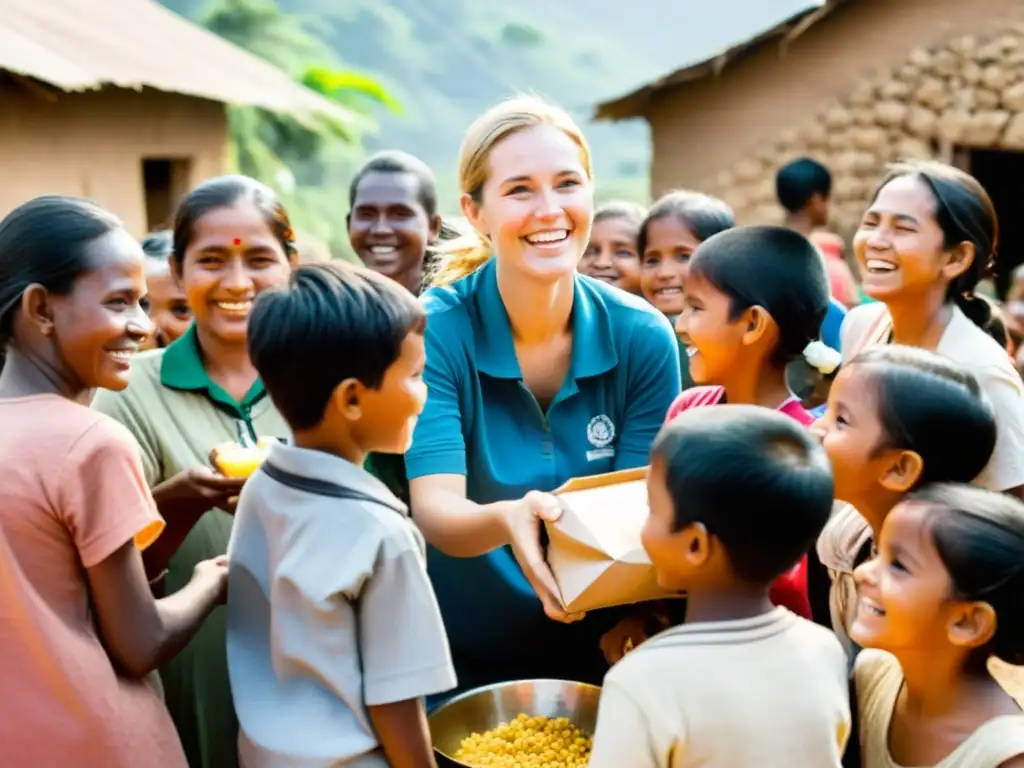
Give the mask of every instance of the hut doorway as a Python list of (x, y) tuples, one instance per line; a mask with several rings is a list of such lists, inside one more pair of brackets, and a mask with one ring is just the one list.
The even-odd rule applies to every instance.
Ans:
[(1004, 298), (1011, 283), (1013, 270), (1024, 263), (1024, 178), (1024, 153), (985, 149), (962, 149), (956, 153), (956, 165), (972, 174), (987, 190), (995, 206), (1000, 226), (1000, 239), (998, 251), (996, 290), (1000, 298)]

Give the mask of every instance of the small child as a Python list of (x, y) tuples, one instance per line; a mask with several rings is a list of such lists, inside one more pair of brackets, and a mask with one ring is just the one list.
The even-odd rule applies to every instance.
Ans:
[(847, 503), (836, 510), (819, 538), (817, 550), (820, 561), (828, 568), (832, 583), (828, 601), (832, 627), (853, 655), (847, 636), (856, 606), (852, 575), (854, 568), (868, 557), (873, 542), (891, 509), (909, 493), (924, 484), (939, 482), (969, 483), (983, 470), (996, 446), (996, 420), (975, 376), (943, 356), (922, 349), (889, 345), (870, 348), (843, 365), (832, 387), (826, 415), (813, 426), (832, 462), (837, 500)]
[[(651, 208), (641, 224), (637, 238), (637, 245), (640, 256), (640, 291), (649, 303), (664, 314), (674, 323), (684, 309), (684, 289), (692, 255), (700, 243), (718, 233), (736, 226), (733, 211), (726, 203), (714, 197), (689, 190), (676, 190), (661, 197)], [(680, 351), (682, 390), (694, 386), (682, 342)]]
[(231, 684), (240, 724), (240, 761), (243, 768), (292, 765), (435, 766), (422, 697), (454, 688), (456, 681), (440, 611), (426, 572), (424, 542), (403, 504), (362, 467), (368, 451), (404, 453), (428, 393), (421, 377), (424, 365), (424, 315), (415, 297), (397, 283), (365, 268), (338, 263), (300, 266), (287, 287), (261, 293), (251, 313), (248, 340), (251, 357), (273, 401), (293, 430), (291, 445), (275, 444), (261, 468), (246, 484), (238, 506), (229, 548), (228, 656)]
[[(699, 386), (682, 393), (668, 410), (668, 421), (687, 409), (724, 403), (761, 405), (781, 412), (806, 426), (815, 421), (787, 385), (787, 367), (800, 359), (821, 374), (830, 373), (839, 363), (839, 354), (816, 339), (829, 303), (828, 283), (822, 260), (813, 245), (800, 234), (781, 227), (743, 227), (720, 233), (701, 244), (691, 260), (685, 294), (686, 310), (677, 321), (677, 331), (686, 348), (692, 377)], [(811, 618), (805, 558), (799, 558), (775, 587), (772, 598), (805, 618)]]
[(640, 262), (637, 245), (638, 232), (646, 214), (645, 208), (637, 203), (626, 201), (614, 201), (602, 205), (594, 214), (590, 239), (578, 266), (579, 272), (634, 294), (640, 294)]
[(590, 768), (688, 768), (708, 765), (768, 768), (827, 768), (838, 766), (850, 729), (847, 666), (841, 646), (831, 632), (770, 603), (770, 584), (808, 549), (830, 515), (834, 488), (826, 454), (803, 427), (784, 415), (759, 407), (731, 405), (688, 411), (663, 428), (654, 445), (648, 484), (650, 515), (641, 538), (663, 588), (688, 592), (686, 623), (656, 635), (624, 657), (604, 679)]
[(863, 768), (891, 768), (895, 765), (932, 766), (936, 768), (1019, 768), (1024, 765), (1024, 713), (985, 669), (990, 656), (1017, 665), (1024, 663), (1024, 622), (1021, 611), (1021, 596), (1024, 592), (1024, 504), (1009, 496), (962, 485), (932, 485), (913, 494), (887, 514), (878, 539), (878, 556), (856, 569), (858, 608), (851, 635), (866, 650), (858, 656), (854, 672)]
[(147, 341), (146, 348), (165, 347), (185, 333), (192, 321), (192, 312), (183, 289), (172, 273), (169, 260), (173, 249), (173, 235), (168, 229), (150, 233), (140, 244), (146, 256), (146, 272), (147, 294), (141, 303), (157, 328)]

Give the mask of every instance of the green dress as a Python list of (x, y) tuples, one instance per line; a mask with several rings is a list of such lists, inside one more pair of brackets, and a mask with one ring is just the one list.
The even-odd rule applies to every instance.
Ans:
[[(207, 465), (209, 450), (220, 443), (236, 440), (239, 424), (257, 436), (288, 438), (290, 429), (272, 404), (259, 380), (239, 403), (209, 378), (202, 364), (194, 327), (165, 349), (141, 353), (134, 362), (130, 386), (122, 392), (99, 391), (92, 406), (118, 420), (133, 433), (139, 445), (148, 483), (153, 487), (194, 466)], [(160, 671), (168, 707), (178, 731), (191, 768), (234, 768), (238, 765), (237, 748), (238, 727), (228, 677), (226, 647), (226, 609), (220, 606), (211, 614), (189, 645)], [(226, 553), (232, 525), (232, 516), (213, 508), (202, 516), (170, 561), (165, 584), (168, 595), (188, 583), (197, 562)]]

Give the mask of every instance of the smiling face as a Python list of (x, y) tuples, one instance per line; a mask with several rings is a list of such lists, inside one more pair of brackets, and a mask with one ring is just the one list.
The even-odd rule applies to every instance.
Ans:
[(264, 289), (284, 283), (289, 277), (291, 265), (282, 245), (259, 210), (249, 202), (240, 201), (234, 205), (210, 210), (196, 221), (184, 259), (180, 280), (194, 315), (198, 332), (229, 344), (245, 344), (248, 317), (255, 297)]
[(863, 289), (869, 297), (882, 301), (909, 296), (926, 294), (938, 288), (944, 290), (947, 285), (969, 267), (973, 252), (965, 252), (963, 248), (944, 250), (944, 234), (936, 218), (936, 199), (929, 187), (919, 179), (911, 175), (896, 177), (885, 184), (864, 216), (853, 241), (853, 249), (861, 268)]
[(879, 414), (878, 391), (869, 366), (861, 364), (842, 367), (832, 384), (825, 415), (810, 428), (820, 438), (833, 466), (836, 498), (855, 506), (876, 530), (881, 524), (881, 519), (899, 495), (893, 488), (905, 480), (897, 476), (901, 471), (898, 449), (884, 448), (886, 433)]
[(479, 195), (479, 205), (467, 194), (462, 199), (463, 213), (478, 232), (489, 238), (502, 269), (545, 283), (573, 274), (589, 240), (593, 208), (593, 186), (582, 163), (580, 147), (561, 130), (550, 125), (540, 125), (512, 133), (493, 146), (487, 159), (488, 175)]
[(743, 316), (731, 320), (732, 303), (729, 297), (697, 272), (688, 277), (685, 288), (684, 311), (680, 314), (676, 323), (676, 331), (687, 350), (690, 374), (696, 384), (721, 384), (737, 364), (744, 352), (744, 336), (748, 329), (747, 319)]
[(184, 334), (192, 320), (192, 313), (183, 289), (174, 278), (167, 262), (155, 263), (153, 259), (148, 259), (146, 276), (147, 294), (141, 304), (156, 327), (155, 333), (147, 340), (146, 348), (166, 346)]
[(593, 223), (590, 240), (578, 267), (580, 272), (631, 293), (640, 293), (640, 269), (637, 248), (638, 225), (621, 216), (612, 216)]
[(672, 214), (648, 222), (645, 250), (641, 257), (640, 285), (643, 295), (656, 309), (669, 316), (679, 315), (684, 309), (684, 291), (689, 271), (689, 261), (700, 242), (691, 230)]
[(90, 243), (86, 252), (91, 268), (77, 279), (71, 292), (64, 296), (51, 296), (52, 332), (58, 357), (63, 361), (62, 377), (76, 390), (101, 388), (119, 391), (129, 384), (131, 359), (153, 331), (153, 327), (139, 303), (146, 292), (145, 258), (138, 243), (123, 229), (116, 229)]
[(428, 243), (437, 237), (440, 221), (438, 216), (429, 216), (420, 199), (420, 181), (413, 173), (371, 171), (360, 179), (348, 219), (349, 236), (353, 248), (366, 266), (404, 285), (410, 281), (418, 283)]
[(927, 519), (932, 507), (923, 502), (903, 502), (895, 507), (885, 519), (877, 544), (877, 556), (857, 568), (854, 575), (857, 585), (858, 600), (856, 618), (850, 630), (850, 637), (862, 647), (883, 649), (899, 656), (902, 651), (923, 658), (932, 650), (947, 646), (951, 626), (961, 605), (954, 597), (951, 580), (934, 543)]

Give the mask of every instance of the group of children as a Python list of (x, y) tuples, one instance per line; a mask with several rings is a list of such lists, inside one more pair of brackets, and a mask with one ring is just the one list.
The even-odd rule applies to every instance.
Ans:
[[(29, 201), (0, 221), (0, 494), (2, 693), (9, 706), (0, 722), (5, 765), (185, 766), (185, 754), (163, 702), (181, 682), (153, 675), (180, 651), (226, 598), (228, 626), (212, 639), (226, 649), (241, 766), (435, 766), (423, 698), (457, 685), (448, 638), (427, 569), (424, 538), (410, 516), (401, 480), (379, 470), (373, 458), (405, 454), (429, 393), (424, 382), (426, 314), (415, 296), (445, 258), (433, 249), (445, 238), (429, 168), (398, 152), (373, 159), (352, 185), (352, 246), (367, 265), (295, 264), (294, 237), (282, 208), (251, 180), (213, 179), (184, 201), (172, 237), (156, 236), (142, 250), (112, 215), (85, 201), (54, 196)], [(880, 187), (854, 242), (867, 293), (880, 300), (849, 315), (842, 368), (820, 341), (833, 298), (825, 261), (799, 227), (737, 227), (726, 204), (698, 193), (672, 192), (647, 211), (622, 204), (597, 212), (581, 271), (643, 297), (676, 324), (687, 382), (651, 449), (644, 545), (663, 588), (686, 593), (685, 621), (648, 637), (650, 621), (636, 621), (611, 645), (590, 763), (596, 768), (893, 765), (1011, 768), (1024, 767), (1024, 716), (1014, 698), (1013, 677), (990, 671), (993, 659), (1024, 664), (1024, 506), (1014, 498), (1024, 483), (1023, 385), (984, 326), (989, 319), (972, 294), (996, 248), (996, 221), (983, 190), (965, 174), (933, 165), (899, 167)], [(176, 466), (173, 423), (200, 388), (257, 438), (284, 425), (260, 470), (246, 482)], [(225, 388), (170, 373), (165, 361), (228, 369), (239, 348), (259, 379), (227, 375)], [(794, 364), (811, 369), (831, 383), (820, 419), (790, 391)], [(174, 392), (132, 401), (129, 374)], [(198, 521), (210, 506), (235, 512), (212, 523)], [(130, 359), (155, 337), (163, 352)], [(155, 411), (167, 413), (164, 435), (152, 434)], [(197, 429), (216, 420), (212, 411), (188, 417)], [(191, 541), (186, 576), (180, 547)], [(169, 572), (177, 583), (158, 599)]]

